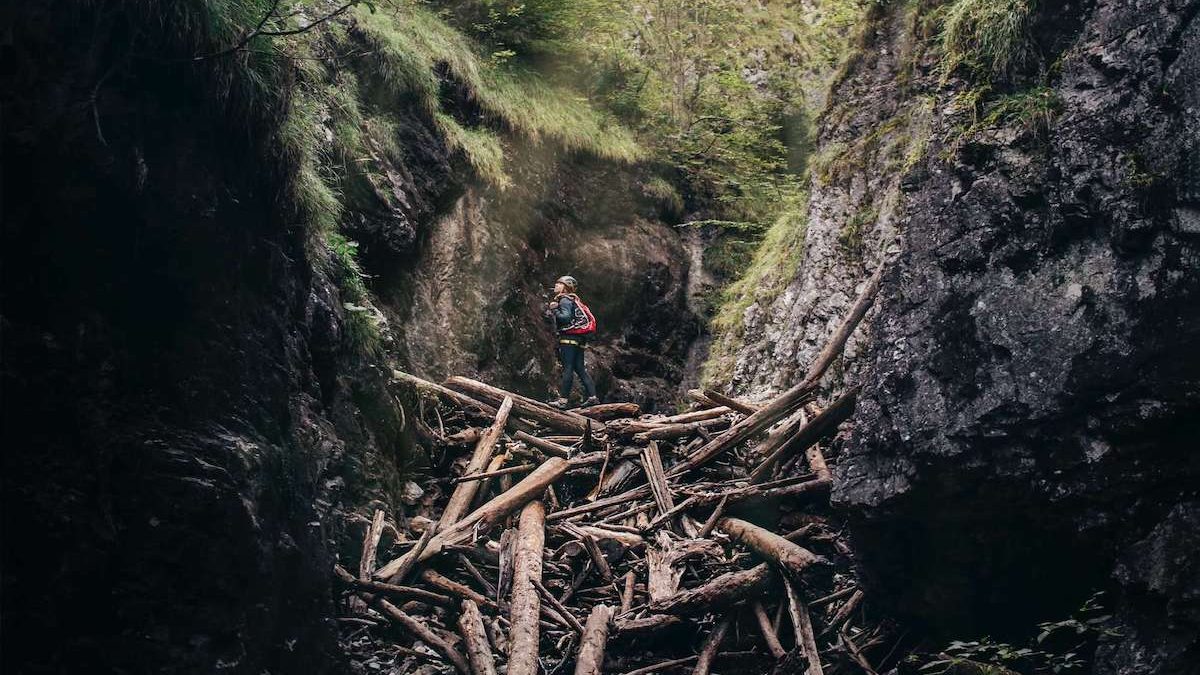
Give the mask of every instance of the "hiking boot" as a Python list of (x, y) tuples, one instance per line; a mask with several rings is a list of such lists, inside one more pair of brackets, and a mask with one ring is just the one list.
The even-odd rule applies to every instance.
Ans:
[(560, 409), (564, 409), (568, 407), (569, 403), (568, 399), (559, 397), (548, 402), (548, 405)]
[(600, 404), (600, 401), (597, 396), (591, 396), (582, 402), (581, 406), (586, 407)]

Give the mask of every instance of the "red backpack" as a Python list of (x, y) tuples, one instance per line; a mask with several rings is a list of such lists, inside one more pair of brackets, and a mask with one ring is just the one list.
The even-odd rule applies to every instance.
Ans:
[(567, 328), (561, 331), (563, 334), (572, 335), (587, 335), (595, 332), (597, 325), (596, 319), (590, 310), (576, 294), (563, 294), (573, 300), (574, 306), (574, 315), (571, 322)]

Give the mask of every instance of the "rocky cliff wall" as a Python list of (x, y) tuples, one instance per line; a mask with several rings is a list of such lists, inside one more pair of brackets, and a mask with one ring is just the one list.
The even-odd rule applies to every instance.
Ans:
[(865, 383), (839, 465), (835, 501), (853, 517), (856, 548), (876, 598), (912, 626), (944, 639), (996, 635), (1023, 639), (1038, 621), (1064, 617), (1095, 590), (1108, 590), (1118, 626), (1097, 655), (1096, 673), (1195, 673), (1198, 622), (1195, 512), (1200, 361), (1193, 352), (1200, 332), (1200, 240), (1196, 235), (1200, 142), (1198, 2), (1169, 2), (1039, 3), (1020, 40), (1030, 56), (1024, 65), (989, 82), (960, 70), (948, 73), (940, 33), (955, 2), (883, 3), (873, 11), (858, 49), (834, 84), (810, 162), (811, 188), (806, 227), (795, 232), (804, 253), (778, 267), (791, 281), (757, 297), (744, 313), (730, 386), (751, 396), (766, 397), (793, 384), (855, 295), (855, 288), (882, 260), (888, 267), (881, 296), (826, 384)]
[(277, 93), (256, 89), (239, 60), (190, 61), (218, 47), (205, 32), (174, 33), (195, 8), (63, 3), (21, 7), (4, 48), (3, 223), (3, 669), (7, 672), (328, 672), (340, 670), (328, 573), (345, 525), (343, 510), (381, 496), (404, 444), (379, 365), (348, 350), (343, 302), (326, 249), (313, 244), (288, 193), (297, 176), (278, 142), (279, 122), (288, 108), (286, 81), (272, 81)]
[[(928, 102), (931, 117), (928, 149), (900, 173), (899, 254), (890, 265), (877, 306), (852, 439), (839, 462), (835, 500), (855, 518), (856, 550), (882, 598), (897, 612), (941, 635), (1013, 634), (1066, 613), (1096, 589), (1111, 589), (1120, 635), (1101, 647), (1094, 669), (1104, 673), (1194, 673), (1200, 617), (1196, 610), (1195, 504), (1200, 465), (1194, 451), (1200, 408), (1200, 361), (1194, 353), (1200, 333), (1200, 246), (1196, 228), (1200, 71), (1200, 2), (1182, 1), (1041, 4), (1030, 31), (1050, 70), (990, 94), (994, 104), (963, 105), (971, 83), (941, 76), (933, 51), (915, 55), (907, 97)], [(839, 90), (870, 108), (881, 104), (857, 98), (878, 65), (905, 48), (887, 28), (916, 8), (891, 8)], [(823, 197), (817, 192), (813, 209), (819, 220)]]
[(399, 275), (395, 286), (381, 290), (382, 301), (395, 309), (396, 325), (401, 326), (401, 359), (419, 374), (437, 380), (456, 373), (475, 376), (544, 400), (557, 388), (558, 372), (553, 329), (542, 313), (555, 278), (569, 273), (580, 281), (580, 293), (598, 318), (599, 328), (589, 348), (589, 368), (604, 399), (637, 401), (648, 409), (672, 409), (689, 345), (700, 327), (685, 298), (690, 267), (679, 234), (663, 220), (669, 217), (653, 199), (640, 195), (638, 170), (588, 158), (530, 153), (524, 156), (520, 186), (503, 192), (473, 184), (431, 227), (428, 236), (416, 246), (412, 268)]
[[(897, 90), (897, 81), (912, 48), (910, 16), (903, 11), (882, 16), (876, 8), (869, 15), (871, 44), (887, 45), (877, 50), (860, 47), (842, 74), (817, 125), (816, 151), (809, 159), (810, 186), (806, 213), (800, 216), (803, 223), (771, 246), (792, 247), (797, 252), (784, 258), (768, 276), (784, 276), (777, 288), (752, 289), (753, 299), (743, 311), (728, 381), (712, 382), (754, 399), (764, 399), (795, 384), (857, 298), (862, 286), (882, 261), (898, 249), (898, 220), (901, 216), (901, 186), (904, 164), (924, 152), (930, 114), (926, 103)], [(825, 380), (830, 389), (861, 378), (864, 345), (870, 340), (870, 321), (848, 341), (844, 357)]]

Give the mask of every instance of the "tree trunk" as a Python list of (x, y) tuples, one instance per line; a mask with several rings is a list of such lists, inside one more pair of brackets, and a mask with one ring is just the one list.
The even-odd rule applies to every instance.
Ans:
[(759, 406), (753, 405), (725, 395), (715, 390), (707, 389), (703, 391), (705, 397), (724, 406), (746, 415), (753, 414), (759, 410)]
[(463, 600), (458, 621), (458, 626), (466, 648), (468, 660), (475, 675), (497, 675), (493, 656), (484, 625), (482, 615), (477, 605), (469, 600)]
[(571, 453), (571, 448), (559, 444), (548, 440), (543, 439), (523, 431), (517, 431), (513, 436), (514, 439), (524, 442), (528, 445), (542, 450), (552, 456), (564, 458), (570, 457)]
[(770, 531), (748, 522), (739, 519), (727, 517), (718, 522), (718, 527), (735, 539), (753, 550), (761, 556), (778, 564), (794, 578), (799, 578), (803, 572), (815, 564), (826, 563), (825, 559)]
[(611, 610), (607, 605), (599, 604), (592, 608), (587, 620), (576, 661), (575, 675), (601, 675), (608, 635)]
[(755, 482), (764, 481), (772, 468), (784, 462), (798, 452), (805, 450), (830, 433), (853, 414), (857, 396), (862, 387), (856, 386), (844, 393), (832, 404), (782, 443), (768, 455), (750, 475), (750, 481)]
[(739, 601), (753, 599), (767, 592), (776, 576), (768, 564), (761, 564), (752, 568), (724, 574), (697, 588), (681, 591), (668, 598), (658, 601), (652, 601), (649, 606), (652, 612), (685, 616), (720, 609)]
[[(513, 403), (512, 398), (505, 398), (496, 414), (495, 421), (477, 443), (472, 456), (464, 472), (464, 477), (484, 472), (492, 456), (494, 448), (505, 428)], [(458, 484), (445, 506), (440, 522), (440, 528), (446, 529), (453, 525), (467, 512), (480, 485), (476, 480)]]
[(609, 403), (580, 408), (575, 411), (579, 414), (592, 419), (602, 421), (621, 418), (628, 418), (637, 417), (641, 412), (639, 404), (633, 403)]
[(531, 501), (523, 507), (520, 515), (515, 544), (514, 563), (514, 573), (510, 606), (510, 652), (506, 675), (538, 675), (540, 597), (535, 582), (540, 582), (542, 571), (542, 558), (544, 547), (545, 511), (541, 501)]
[(368, 596), (382, 613), (408, 633), (420, 640), (443, 656), (463, 675), (471, 675), (471, 669), (464, 657), (447, 642), (438, 635), (424, 625), (424, 623), (405, 613), (384, 599)]
[(448, 388), (465, 392), (497, 405), (506, 397), (513, 397), (516, 414), (553, 428), (575, 433), (585, 433), (590, 422), (594, 431), (602, 431), (605, 423), (571, 412), (558, 410), (536, 400), (515, 394), (469, 378), (454, 376), (445, 381)]

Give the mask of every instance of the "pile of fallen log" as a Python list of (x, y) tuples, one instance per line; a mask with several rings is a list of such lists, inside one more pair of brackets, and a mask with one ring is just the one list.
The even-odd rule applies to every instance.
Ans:
[[(387, 661), (376, 655), (372, 670), (402, 672), (458, 670), (462, 675), (576, 673), (711, 672), (714, 668), (795, 673), (875, 672), (871, 663), (885, 659), (885, 629), (868, 627), (846, 547), (827, 509), (833, 475), (822, 445), (852, 413), (858, 388), (849, 388), (821, 410), (812, 402), (819, 382), (866, 311), (879, 285), (877, 274), (799, 384), (763, 406), (753, 405), (714, 391), (690, 391), (694, 409), (673, 416), (641, 415), (636, 405), (619, 402), (566, 411), (468, 378), (452, 377), (441, 385), (398, 371), (394, 382), (421, 403), (413, 424), (424, 446), (458, 454), (451, 477), (424, 479), (426, 499), (417, 511), (393, 521), (381, 510), (368, 522), (357, 569), (335, 568), (345, 599), (344, 638), (390, 644)], [(385, 530), (396, 554), (377, 566)]]

